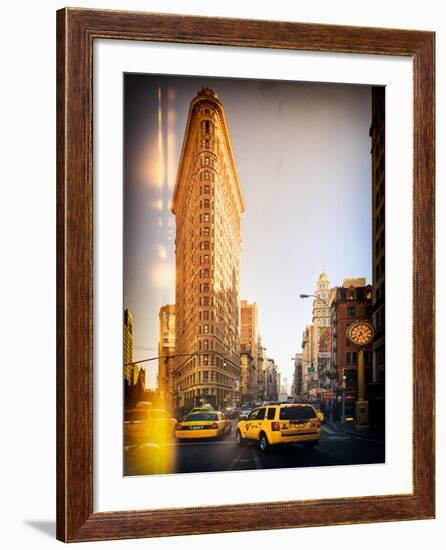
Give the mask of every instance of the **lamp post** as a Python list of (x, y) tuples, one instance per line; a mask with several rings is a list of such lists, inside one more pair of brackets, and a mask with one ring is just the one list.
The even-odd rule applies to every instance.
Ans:
[(330, 386), (331, 390), (330, 405), (330, 413), (329, 417), (331, 422), (333, 421), (333, 401), (334, 385), (335, 373), (333, 372), (334, 368), (333, 353), (333, 316), (331, 311), (331, 307), (326, 300), (314, 294), (301, 294), (298, 296), (302, 299), (304, 299), (312, 297), (321, 302), (328, 308), (330, 317)]

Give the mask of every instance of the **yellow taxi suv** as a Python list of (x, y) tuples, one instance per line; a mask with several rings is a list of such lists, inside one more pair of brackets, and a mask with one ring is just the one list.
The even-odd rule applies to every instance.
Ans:
[(239, 446), (251, 441), (257, 441), (262, 452), (267, 452), (270, 447), (278, 444), (303, 443), (304, 447), (313, 448), (319, 443), (321, 430), (320, 423), (316, 409), (311, 404), (279, 404), (275, 405), (266, 405), (255, 409), (245, 418), (240, 420), (237, 424), (235, 442)]
[(182, 421), (177, 423), (175, 435), (178, 439), (183, 440), (207, 438), (219, 439), (230, 433), (232, 428), (231, 422), (225, 418), (221, 412), (217, 411), (199, 411), (192, 412)]

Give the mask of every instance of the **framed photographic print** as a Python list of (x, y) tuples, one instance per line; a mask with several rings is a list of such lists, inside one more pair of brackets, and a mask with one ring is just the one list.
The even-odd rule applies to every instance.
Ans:
[(57, 537), (65, 542), (429, 518), (434, 517), (434, 33), (427, 32), (74, 9), (58, 11), (58, 268), (58, 454)]

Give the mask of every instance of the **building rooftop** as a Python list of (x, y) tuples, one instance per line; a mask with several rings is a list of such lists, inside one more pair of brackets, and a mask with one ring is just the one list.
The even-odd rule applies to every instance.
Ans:
[(367, 283), (366, 282), (366, 278), (362, 277), (358, 277), (360, 278), (347, 278), (343, 280), (343, 286), (344, 288), (355, 287), (365, 287)]
[(200, 96), (204, 96), (218, 98), (218, 96), (214, 90), (208, 87), (204, 87), (197, 93), (197, 97)]

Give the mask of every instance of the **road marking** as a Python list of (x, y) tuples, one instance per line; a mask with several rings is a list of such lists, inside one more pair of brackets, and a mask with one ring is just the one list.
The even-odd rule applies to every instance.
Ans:
[(325, 426), (323, 426), (322, 429), (325, 433), (332, 434), (336, 434), (336, 431), (333, 430)]
[(382, 440), (376, 439), (365, 436), (361, 436), (361, 435), (356, 433), (342, 432), (345, 433), (349, 433), (349, 438), (359, 439), (368, 441), (374, 443), (383, 444), (384, 446), (385, 442), (386, 441)]
[(253, 461), (256, 469), (262, 469), (263, 467), (259, 457), (256, 453), (253, 457)]
[(227, 470), (234, 470), (236, 466), (238, 463), (243, 461), (242, 457), (246, 450), (246, 448), (244, 449), (240, 449), (240, 451), (238, 455), (233, 459), (229, 465), (228, 464)]
[(214, 440), (206, 441), (190, 441), (184, 440), (180, 442), (166, 443), (166, 446), (174, 446), (181, 447), (185, 446), (206, 445), (231, 445), (235, 446), (235, 441), (231, 440), (227, 441), (228, 440), (222, 441), (212, 441)]

